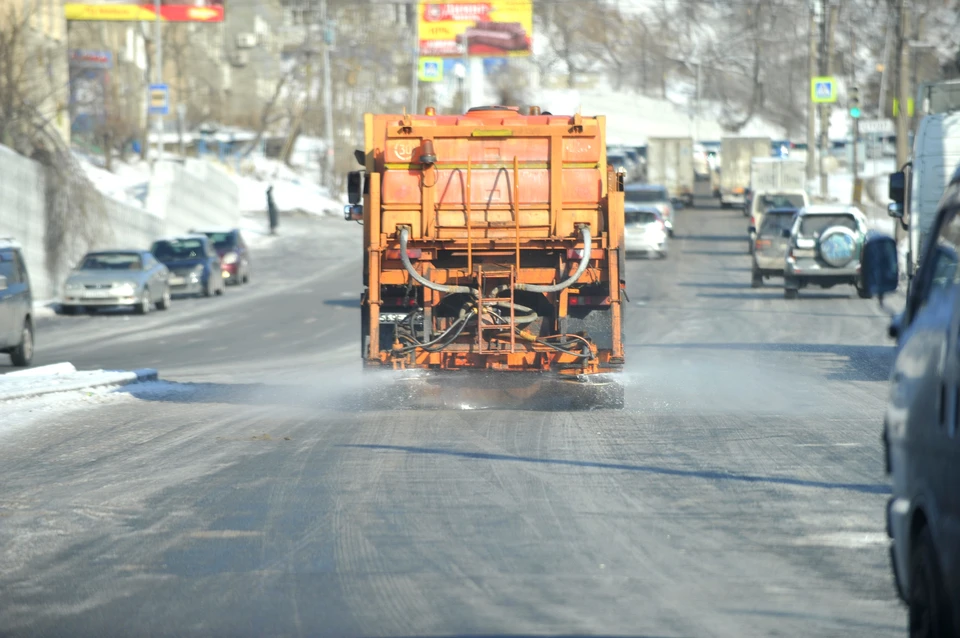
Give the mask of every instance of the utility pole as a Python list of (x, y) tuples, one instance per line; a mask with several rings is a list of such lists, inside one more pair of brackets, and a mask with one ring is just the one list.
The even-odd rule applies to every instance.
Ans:
[[(158, 84), (163, 84), (163, 70), (161, 20), (161, 0), (154, 0), (155, 22), (155, 36), (154, 34), (156, 58), (155, 82)], [(157, 157), (155, 162), (161, 161), (163, 152), (163, 116), (159, 114), (155, 116), (155, 126), (157, 138)], [(144, 140), (145, 146), (149, 146), (148, 140)]]
[[(303, 20), (305, 29), (302, 50), (303, 54), (306, 59), (305, 78), (305, 90), (302, 104), (291, 124), (280, 156), (282, 161), (286, 161), (292, 153), (294, 144), (305, 117), (311, 106), (313, 93), (313, 62), (314, 50), (312, 32), (315, 25), (314, 18), (313, 4), (312, 0), (307, 0), (307, 8)], [(322, 167), (320, 177), (322, 182), (324, 177)], [(324, 165), (321, 160), (321, 167)]]
[(329, 188), (333, 185), (334, 154), (332, 100), (331, 86), (330, 49), (332, 37), (328, 26), (327, 9), (327, 0), (320, 0), (320, 20), (324, 30), (323, 63), (323, 84), (325, 123), (326, 160), (324, 166), (324, 185)]
[[(823, 14), (824, 22), (821, 26), (821, 32), (824, 38), (820, 45), (823, 52), (823, 57), (820, 61), (822, 76), (832, 76), (833, 70), (834, 40), (839, 7), (831, 2), (828, 8), (828, 0), (823, 0)], [(831, 116), (831, 104), (822, 104), (821, 109), (821, 145), (819, 162), (821, 195), (826, 197), (829, 192), (828, 178), (824, 164), (824, 157), (828, 152), (830, 145), (829, 133)]]
[(808, 106), (806, 175), (808, 182), (812, 181), (816, 174), (816, 106), (813, 101), (812, 80), (817, 74), (817, 25), (815, 0), (811, 0), (810, 4), (808, 53), (809, 57), (807, 89), (806, 87)]
[(905, 0), (898, 0), (898, 95), (899, 109), (896, 121), (896, 136), (897, 140), (896, 149), (897, 168), (902, 167), (908, 160), (910, 153), (908, 141), (909, 121), (909, 106), (911, 89), (909, 80), (910, 66), (909, 25), (909, 14), (907, 10)]

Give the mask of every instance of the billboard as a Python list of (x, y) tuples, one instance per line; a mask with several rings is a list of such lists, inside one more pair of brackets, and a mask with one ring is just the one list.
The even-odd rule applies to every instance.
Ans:
[[(75, 3), (67, 2), (64, 6), (66, 21), (120, 21), (124, 22), (145, 21), (157, 21), (157, 15), (154, 2), (128, 3)], [(206, 22), (217, 23), (224, 21), (224, 0), (198, 0), (192, 3), (182, 0), (174, 2), (162, 0), (160, 4), (160, 20), (168, 22)]]
[(420, 0), (418, 7), (419, 51), (421, 56), (442, 57), (458, 57), (464, 55), (464, 44), (468, 47), (469, 56), (502, 58), (531, 55), (533, 20), (532, 0), (448, 0), (444, 1)]
[(108, 94), (110, 78), (109, 71), (113, 65), (113, 57), (111, 51), (80, 50), (76, 49), (69, 52), (69, 72), (70, 98), (69, 107), (71, 122), (71, 131), (73, 135), (93, 134), (105, 124), (108, 107)]

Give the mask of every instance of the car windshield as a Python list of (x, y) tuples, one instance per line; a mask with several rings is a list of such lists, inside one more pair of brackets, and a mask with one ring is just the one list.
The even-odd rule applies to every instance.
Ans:
[(168, 240), (156, 242), (153, 247), (152, 252), (159, 260), (174, 260), (200, 258), (205, 256), (204, 245), (202, 240), (198, 239), (180, 239), (176, 240)]
[(798, 194), (761, 194), (759, 201), (760, 205), (765, 209), (787, 207), (797, 208), (798, 209), (804, 206), (803, 196)]
[(792, 226), (794, 217), (794, 213), (768, 213), (764, 218), (760, 229), (759, 234), (768, 236), (781, 235), (783, 230), (790, 230)]
[(858, 230), (857, 220), (851, 215), (847, 214), (821, 214), (804, 216), (800, 224), (799, 234), (805, 237), (818, 237), (826, 230), (833, 227), (840, 226), (847, 228), (854, 231)]
[(625, 198), (627, 202), (638, 202), (642, 203), (661, 202), (669, 200), (665, 189), (643, 189), (641, 190), (630, 190), (625, 193)]
[(129, 253), (100, 253), (87, 255), (80, 264), (79, 270), (138, 270), (142, 269), (142, 262), (139, 254)]
[(217, 250), (223, 250), (235, 248), (237, 244), (235, 235), (231, 232), (208, 232), (206, 234)]
[(643, 226), (657, 221), (657, 215), (651, 211), (625, 211), (625, 224), (628, 226)]

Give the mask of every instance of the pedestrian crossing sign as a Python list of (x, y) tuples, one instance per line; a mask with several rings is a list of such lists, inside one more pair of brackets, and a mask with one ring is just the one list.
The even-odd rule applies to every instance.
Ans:
[(419, 70), (419, 80), (423, 82), (441, 82), (443, 79), (443, 58), (429, 58), (425, 57), (420, 59)]
[(835, 78), (831, 77), (815, 77), (811, 79), (811, 89), (812, 101), (815, 103), (833, 103), (837, 102), (837, 84)]

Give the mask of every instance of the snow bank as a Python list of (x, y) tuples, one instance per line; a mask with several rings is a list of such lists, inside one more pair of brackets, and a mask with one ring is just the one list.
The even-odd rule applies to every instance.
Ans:
[(132, 371), (102, 370), (79, 371), (71, 363), (59, 363), (8, 373), (0, 377), (0, 401), (8, 401), (62, 392), (77, 391), (96, 387), (117, 386), (157, 379), (157, 370), (145, 369)]
[(233, 176), (240, 190), (241, 212), (266, 211), (266, 190), (270, 185), (274, 186), (273, 197), (279, 211), (293, 211), (297, 210), (316, 215), (341, 215), (346, 202), (330, 197), (328, 190), (317, 183), (293, 170), (280, 161), (254, 155), (247, 159), (241, 167), (241, 174)]

